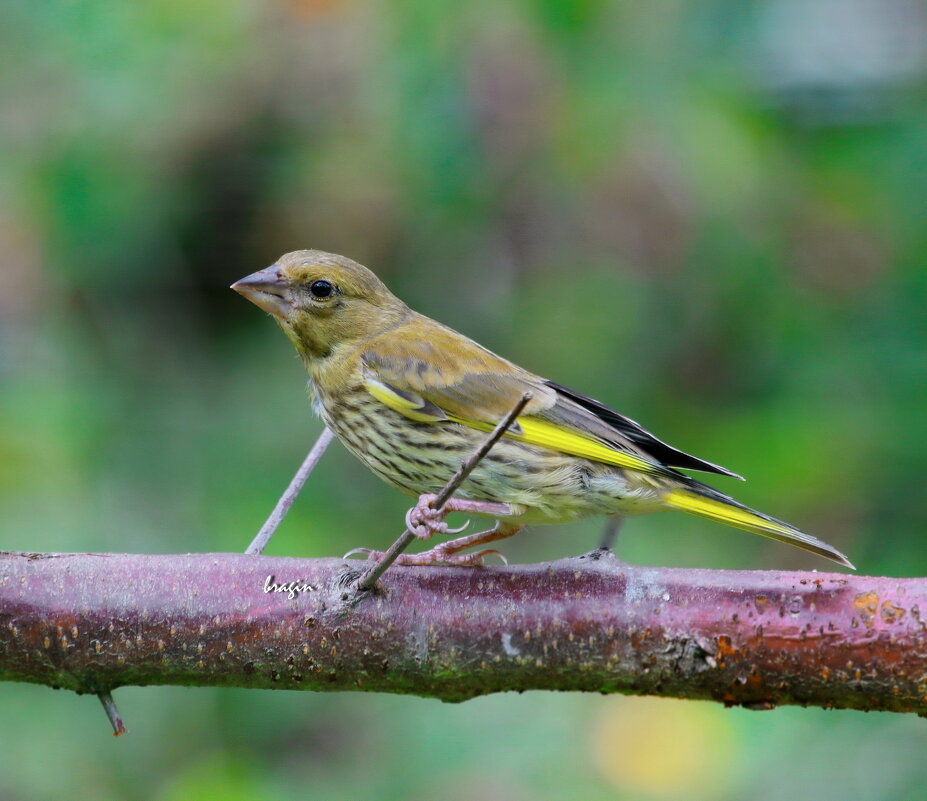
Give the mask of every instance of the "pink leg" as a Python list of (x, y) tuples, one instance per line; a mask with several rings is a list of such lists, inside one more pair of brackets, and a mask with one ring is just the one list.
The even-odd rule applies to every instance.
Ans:
[(420, 539), (429, 539), (434, 533), (450, 534), (459, 533), (466, 528), (466, 524), (458, 529), (450, 529), (443, 520), (446, 515), (454, 511), (479, 513), (499, 517), (513, 516), (516, 512), (509, 504), (466, 500), (451, 497), (439, 511), (430, 506), (437, 496), (433, 494), (424, 494), (419, 497), (418, 503), (407, 512), (406, 521), (408, 529)]
[[(473, 534), (444, 543), (424, 552), (416, 554), (402, 554), (396, 559), (396, 564), (426, 566), (438, 565), (473, 566), (481, 566), (485, 557), (491, 554), (503, 555), (493, 549), (486, 549), (470, 554), (461, 554), (457, 552), (472, 546), (485, 544), (512, 536), (521, 530), (523, 526), (508, 522), (499, 522), (493, 529)], [(356, 548), (354, 552), (366, 552), (368, 560), (379, 561), (384, 557), (384, 552)]]

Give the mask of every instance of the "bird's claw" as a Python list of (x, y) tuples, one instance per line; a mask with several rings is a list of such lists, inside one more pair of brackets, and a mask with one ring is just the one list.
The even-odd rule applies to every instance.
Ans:
[(407, 529), (418, 538), (424, 540), (429, 539), (434, 533), (447, 534), (458, 534), (464, 531), (469, 525), (469, 521), (459, 528), (450, 528), (443, 520), (444, 516), (450, 512), (446, 508), (436, 509), (430, 505), (437, 496), (431, 495), (422, 495), (417, 505), (407, 511), (405, 518)]
[(382, 558), (382, 553), (369, 548), (359, 547), (350, 550), (343, 555), (342, 559), (348, 559), (356, 554), (364, 554), (367, 560), (371, 560), (378, 561), (377, 554)]
[(480, 557), (480, 565), (486, 564), (483, 560), (485, 556), (496, 555), (504, 566), (508, 566), (508, 560), (502, 552), (494, 549), (486, 549), (475, 554)]

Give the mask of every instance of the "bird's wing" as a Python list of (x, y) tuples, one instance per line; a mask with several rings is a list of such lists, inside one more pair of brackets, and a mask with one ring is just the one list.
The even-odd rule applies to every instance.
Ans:
[(628, 419), (587, 398), (538, 377), (505, 360), (456, 332), (427, 320), (427, 324), (392, 331), (370, 343), (361, 356), (367, 391), (384, 405), (419, 423), (452, 422), (489, 432), (528, 390), (534, 396), (506, 436), (542, 447), (644, 473), (676, 478), (683, 477), (667, 465), (728, 472), (671, 448)]
[(596, 400), (550, 381), (544, 381), (545, 385), (555, 390), (559, 396), (572, 402), (572, 404), (558, 403), (555, 408), (562, 409), (565, 413), (572, 406), (578, 406), (586, 413), (582, 415), (582, 420), (587, 420), (590, 414), (602, 421), (621, 436), (664, 465), (725, 475), (744, 480), (741, 476), (723, 467), (691, 455), (670, 446), (645, 429), (635, 421), (613, 410)]

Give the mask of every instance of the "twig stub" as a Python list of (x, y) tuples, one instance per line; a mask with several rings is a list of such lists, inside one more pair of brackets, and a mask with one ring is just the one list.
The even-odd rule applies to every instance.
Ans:
[(113, 736), (121, 736), (129, 731), (125, 728), (123, 721), (110, 691), (102, 691), (98, 693), (98, 697), (109, 720), (113, 728)]

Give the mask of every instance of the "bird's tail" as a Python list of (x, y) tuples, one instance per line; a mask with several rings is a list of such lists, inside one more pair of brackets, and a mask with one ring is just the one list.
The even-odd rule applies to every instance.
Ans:
[(799, 530), (788, 524), (751, 509), (706, 486), (699, 484), (691, 488), (674, 488), (663, 494), (663, 501), (670, 507), (786, 543), (823, 556), (849, 568), (854, 568), (846, 556), (826, 543)]

